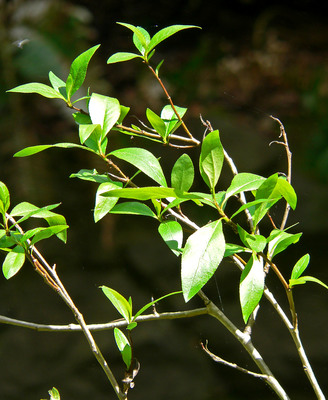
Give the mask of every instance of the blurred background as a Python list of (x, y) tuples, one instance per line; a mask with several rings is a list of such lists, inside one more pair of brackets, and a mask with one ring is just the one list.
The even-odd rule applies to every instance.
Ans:
[[(241, 172), (246, 171), (268, 176), (277, 171), (286, 172), (286, 159), (283, 147), (270, 143), (279, 137), (279, 126), (269, 115), (278, 117), (286, 128), (293, 157), (293, 184), (298, 194), (298, 208), (290, 216), (289, 225), (299, 222), (292, 232), (303, 232), (302, 240), (276, 261), (287, 278), (296, 260), (306, 253), (312, 254), (308, 273), (328, 283), (326, 247), (328, 222), (327, 208), (328, 194), (328, 62), (328, 30), (326, 5), (307, 1), (266, 1), (252, 0), (204, 2), (199, 0), (183, 1), (130, 1), (0, 0), (0, 178), (9, 188), (13, 205), (23, 200), (40, 206), (62, 202), (58, 212), (65, 215), (70, 226), (67, 246), (54, 239), (39, 245), (50, 264), (55, 263), (64, 283), (89, 323), (105, 322), (119, 317), (98, 286), (107, 285), (133, 298), (136, 310), (154, 298), (179, 289), (179, 261), (169, 252), (157, 233), (157, 224), (139, 217), (108, 216), (94, 225), (92, 212), (96, 187), (91, 183), (70, 179), (69, 175), (83, 168), (105, 171), (105, 166), (85, 152), (55, 149), (28, 158), (12, 159), (15, 152), (29, 145), (78, 141), (77, 130), (69, 110), (58, 101), (45, 99), (37, 95), (9, 94), (5, 91), (20, 84), (34, 81), (47, 83), (50, 69), (65, 80), (71, 62), (79, 54), (95, 44), (102, 44), (90, 64), (84, 89), (118, 98), (121, 104), (131, 107), (127, 123), (136, 123), (135, 117), (145, 121), (145, 110), (147, 106), (158, 113), (166, 103), (159, 87), (143, 64), (135, 60), (117, 65), (106, 65), (107, 58), (117, 51), (133, 51), (130, 31), (115, 22), (125, 22), (144, 27), (152, 35), (165, 26), (176, 24), (194, 24), (203, 28), (183, 31), (160, 45), (154, 57), (154, 62), (165, 59), (161, 73), (175, 103), (189, 109), (185, 121), (197, 139), (201, 139), (204, 131), (199, 116), (209, 120), (220, 131), (223, 144)], [(228, 360), (255, 371), (255, 366), (240, 346), (221, 326), (205, 317), (189, 320), (141, 324), (135, 332), (134, 340), (141, 369), (130, 395), (131, 399), (257, 399), (277, 398), (264, 383), (213, 362), (202, 352), (199, 343), (208, 339), (210, 350)], [(0, 398), (8, 400), (34, 400), (47, 397), (47, 391), (55, 385), (60, 391), (63, 399), (100, 400), (116, 397), (90, 352), (83, 336), (77, 333), (42, 333), (0, 325)], [(9, 281), (0, 278), (0, 315), (40, 323), (65, 324), (74, 322), (71, 314), (27, 264), (18, 275)], [(254, 332), (254, 342), (292, 399), (310, 399), (314, 397), (297, 358), (291, 339), (272, 309), (264, 300)], [(324, 288), (310, 283), (294, 290), (303, 342), (323, 390), (328, 393), (327, 372), (328, 298)], [(239, 272), (229, 263), (224, 263), (204, 289), (239, 327), (243, 327), (238, 301)], [(123, 372), (123, 366), (110, 331), (96, 334), (96, 338), (119, 377)], [(160, 163), (169, 170), (182, 151), (164, 149), (148, 142), (146, 147), (162, 158)], [(198, 298), (185, 305), (180, 298), (171, 298), (158, 305), (158, 312), (202, 306)], [(144, 145), (141, 140), (113, 134), (112, 147)], [(212, 217), (209, 213), (186, 208), (197, 223), (204, 224)], [(273, 276), (268, 276), (273, 290), (287, 311), (284, 294)], [(231, 178), (227, 168), (220, 182), (224, 189)], [(198, 148), (189, 152), (197, 164)], [(201, 180), (196, 176), (195, 189), (201, 188)]]

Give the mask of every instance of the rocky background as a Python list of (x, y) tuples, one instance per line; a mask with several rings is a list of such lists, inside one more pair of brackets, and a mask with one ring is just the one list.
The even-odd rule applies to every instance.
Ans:
[[(82, 168), (104, 168), (94, 158), (77, 151), (52, 150), (27, 159), (11, 159), (14, 153), (28, 145), (76, 140), (76, 130), (69, 111), (59, 103), (33, 95), (5, 94), (6, 90), (23, 83), (37, 81), (46, 83), (49, 69), (65, 79), (71, 60), (94, 44), (102, 43), (90, 65), (86, 84), (93, 91), (117, 97), (123, 105), (131, 106), (131, 113), (143, 120), (146, 106), (159, 111), (165, 103), (163, 95), (143, 65), (135, 61), (118, 65), (106, 66), (107, 57), (117, 51), (131, 51), (131, 33), (115, 22), (126, 22), (142, 26), (152, 34), (169, 24), (196, 24), (203, 29), (182, 32), (161, 45), (156, 56), (158, 60), (165, 59), (161, 72), (176, 104), (190, 108), (186, 123), (200, 139), (205, 131), (199, 120), (200, 114), (220, 130), (223, 144), (236, 162), (238, 169), (267, 176), (274, 172), (287, 170), (283, 148), (268, 144), (279, 137), (279, 127), (269, 116), (274, 115), (284, 123), (293, 155), (293, 183), (299, 198), (298, 209), (290, 215), (289, 225), (300, 221), (294, 232), (304, 232), (300, 243), (277, 261), (286, 277), (297, 259), (307, 252), (311, 254), (310, 274), (328, 283), (327, 262), (328, 98), (328, 28), (326, 6), (307, 1), (267, 2), (252, 0), (226, 2), (182, 1), (63, 1), (0, 1), (0, 138), (1, 178), (10, 188), (13, 204), (26, 200), (38, 206), (61, 202), (60, 212), (65, 215), (70, 226), (68, 245), (64, 245), (55, 240), (38, 246), (50, 262), (56, 264), (64, 282), (89, 323), (104, 322), (119, 317), (98, 287), (103, 284), (114, 288), (126, 296), (132, 295), (136, 308), (165, 293), (179, 289), (179, 264), (158, 236), (156, 223), (144, 219), (107, 216), (95, 226), (92, 214), (96, 186), (68, 178), (70, 174)], [(200, 350), (199, 341), (208, 339), (210, 350), (228, 360), (254, 370), (250, 359), (224, 328), (204, 316), (191, 320), (141, 324), (134, 337), (141, 369), (130, 399), (188, 400), (272, 399), (276, 398), (263, 383), (213, 362)], [(47, 390), (54, 386), (60, 389), (63, 400), (114, 399), (114, 393), (93, 358), (82, 334), (43, 333), (0, 325), (0, 400), (37, 400), (47, 397)], [(28, 265), (18, 275), (8, 282), (0, 278), (0, 315), (41, 323), (64, 324), (73, 322), (71, 314)], [(295, 353), (291, 339), (271, 308), (263, 301), (253, 339), (292, 399), (305, 400), (314, 398)], [(295, 294), (304, 345), (324, 391), (328, 393), (327, 373), (328, 295), (323, 288), (310, 283), (296, 289)], [(238, 273), (231, 264), (219, 267), (215, 282), (210, 281), (206, 289), (241, 328), (242, 324), (238, 301)], [(96, 338), (118, 374), (123, 370), (120, 357), (115, 347), (112, 332), (97, 333)], [(202, 305), (196, 298), (187, 307), (182, 300), (170, 298), (157, 306), (160, 312)], [(113, 146), (138, 146), (139, 141), (116, 136), (112, 138)], [(161, 162), (170, 168), (181, 153), (165, 151)], [(284, 296), (276, 280), (270, 276), (270, 283), (285, 307)], [(206, 223), (209, 215), (194, 215), (197, 223)], [(162, 149), (152, 145), (151, 150), (160, 154)], [(189, 153), (197, 159), (197, 149)]]

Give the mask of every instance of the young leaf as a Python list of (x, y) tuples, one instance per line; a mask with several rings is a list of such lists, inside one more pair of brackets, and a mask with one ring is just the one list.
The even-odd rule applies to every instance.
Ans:
[(176, 256), (180, 256), (181, 252), (182, 245), (183, 239), (183, 231), (181, 225), (176, 221), (167, 221), (163, 222), (159, 225), (158, 230), (162, 238), (168, 246)]
[(139, 55), (134, 53), (126, 52), (117, 52), (108, 58), (107, 63), (108, 64), (114, 63), (127, 61), (136, 58), (143, 58)]
[(151, 217), (156, 218), (156, 216), (152, 210), (146, 205), (142, 203), (138, 202), (123, 202), (125, 203), (116, 204), (110, 211), (110, 213), (115, 214), (125, 214), (134, 215), (147, 216)]
[(103, 292), (117, 310), (120, 314), (126, 321), (128, 323), (130, 323), (132, 318), (132, 308), (129, 302), (119, 293), (113, 289), (110, 288), (105, 286), (101, 286), (100, 288), (101, 288)]
[(132, 148), (123, 148), (113, 151), (109, 154), (127, 162), (133, 165), (144, 173), (151, 178), (160, 185), (167, 188), (166, 180), (162, 169), (159, 162), (155, 156), (150, 152), (146, 149), (140, 148), (130, 147)]
[(27, 93), (35, 93), (47, 98), (56, 98), (61, 99), (66, 101), (66, 100), (63, 95), (58, 92), (54, 88), (44, 84), (40, 83), (32, 82), (34, 83), (29, 83), (18, 86), (15, 88), (9, 90), (6, 92)]
[(132, 357), (132, 351), (131, 346), (128, 340), (124, 334), (121, 330), (115, 327), (114, 330), (114, 335), (116, 343), (118, 348), (121, 353), (122, 358), (126, 366), (127, 370), (130, 368)]
[(148, 303), (137, 312), (133, 318), (133, 321), (135, 321), (138, 316), (139, 316), (145, 311), (153, 305), (162, 300), (165, 298), (166, 298), (173, 295), (180, 294), (183, 292), (181, 291), (176, 291), (178, 292), (173, 292), (163, 296), (159, 298)]
[(162, 29), (155, 34), (152, 38), (148, 46), (147, 47), (147, 51), (148, 53), (160, 43), (169, 37), (178, 32), (185, 29), (192, 28), (197, 28), (201, 29), (200, 27), (193, 25), (173, 25)]
[(271, 259), (278, 254), (283, 251), (289, 246), (298, 242), (302, 234), (303, 233), (294, 234), (290, 234), (284, 231), (274, 230), (270, 235), (268, 239), (268, 252), (271, 257)]
[(99, 94), (93, 93), (91, 96), (89, 104), (89, 111), (91, 120), (93, 124), (100, 124), (102, 131), (102, 137), (103, 139), (112, 128), (118, 120), (121, 114), (121, 110), (119, 101), (115, 98), (104, 96)]
[(101, 195), (109, 191), (109, 190), (121, 188), (122, 186), (122, 182), (106, 182), (99, 185), (96, 195), (95, 207), (94, 212), (94, 219), (96, 223), (105, 216), (114, 207), (118, 200), (118, 197), (106, 197)]
[(293, 280), (298, 279), (302, 274), (307, 267), (310, 261), (310, 255), (308, 254), (306, 254), (298, 260), (294, 267), (292, 271), (291, 278)]
[(16, 246), (6, 256), (2, 266), (3, 273), (6, 279), (9, 279), (15, 275), (20, 270), (23, 265), (25, 261), (25, 254), (24, 249), (20, 246)]
[(222, 169), (224, 158), (224, 154), (222, 145), (220, 139), (218, 129), (209, 133), (205, 138), (202, 144), (200, 157), (199, 162), (199, 167), (201, 175), (204, 181), (207, 185), (213, 192), (216, 185), (220, 175)]
[[(80, 143), (83, 144), (85, 143), (92, 134), (97, 128), (100, 130), (100, 125), (96, 124), (79, 124), (79, 133)], [(97, 136), (101, 137), (101, 133)]]
[[(68, 229), (68, 225), (55, 225), (46, 228), (42, 227), (41, 228), (37, 228), (37, 231), (31, 241), (31, 245), (33, 245), (38, 242), (42, 240), (46, 239), (54, 235), (59, 235), (57, 234), (63, 231)], [(25, 233), (28, 234), (28, 232)]]
[(166, 136), (166, 126), (163, 120), (155, 113), (150, 109), (148, 107), (146, 111), (146, 116), (153, 128), (163, 139), (165, 142)]
[(254, 253), (253, 253), (251, 257), (247, 263), (241, 275), (239, 291), (240, 297), (241, 308), (243, 317), (245, 323), (247, 323), (249, 317), (255, 308), (258, 304), (262, 296), (264, 288), (264, 274), (262, 262), (258, 259)]
[(225, 248), (225, 250), (224, 257), (228, 257), (240, 252), (250, 252), (250, 250), (248, 248), (244, 247), (234, 244), (226, 243)]
[[(136, 47), (142, 55), (145, 55), (146, 49), (146, 48), (142, 42), (140, 41), (138, 36), (137, 36), (135, 32), (133, 35), (133, 42)], [(146, 45), (150, 42), (150, 36), (148, 32), (143, 28), (139, 26), (136, 28), (143, 34), (145, 41), (144, 41)], [(150, 58), (149, 56), (148, 59)]]
[(178, 190), (184, 191), (188, 191), (192, 185), (194, 180), (194, 169), (193, 162), (187, 154), (182, 154), (173, 166), (171, 176), (171, 181), (172, 187)]
[(318, 279), (314, 277), (310, 276), (302, 276), (296, 279), (290, 279), (289, 282), (290, 287), (301, 284), (304, 284), (309, 281), (312, 282), (316, 283), (328, 289), (328, 286)]
[(219, 220), (208, 224), (199, 229), (189, 237), (184, 248), (182, 256), (181, 276), (182, 280), (182, 288), (185, 301), (189, 301), (208, 281), (212, 276), (223, 258), (225, 250), (225, 241), (222, 229), (222, 221)]
[(6, 213), (10, 205), (10, 195), (7, 186), (2, 182), (0, 182), (0, 212), (3, 216)]
[(96, 45), (81, 54), (72, 62), (69, 73), (66, 83), (66, 90), (68, 99), (70, 99), (73, 94), (81, 87), (85, 79), (88, 66), (90, 60), (93, 55), (100, 45)]

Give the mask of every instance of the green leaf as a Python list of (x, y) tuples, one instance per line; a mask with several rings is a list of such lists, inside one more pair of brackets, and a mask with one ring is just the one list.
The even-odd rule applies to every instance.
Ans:
[[(52, 205), (47, 206), (40, 208), (30, 203), (26, 202), (22, 202), (13, 208), (10, 215), (15, 216), (19, 216), (24, 217), (18, 221), (19, 223), (30, 217), (37, 218), (41, 218), (45, 219), (50, 226), (67, 226), (65, 217), (59, 214), (55, 213), (49, 210), (56, 208), (60, 203)], [(57, 232), (56, 236), (66, 244), (67, 238), (67, 229)]]
[(93, 93), (91, 96), (89, 104), (89, 111), (91, 120), (93, 124), (100, 124), (102, 131), (102, 137), (103, 139), (116, 123), (120, 117), (121, 111), (120, 105), (119, 101), (115, 98), (104, 96), (99, 94)]
[[(272, 206), (276, 202), (281, 198), (281, 194), (277, 188), (278, 174), (274, 174), (265, 180), (257, 190), (256, 193), (255, 200), (263, 199), (268, 200), (272, 200), (272, 203), (270, 202), (267, 203), (265, 202), (259, 204), (254, 207), (254, 212), (251, 211), (253, 218), (254, 229)], [(277, 199), (274, 202), (273, 199)]]
[(291, 276), (291, 279), (294, 280), (299, 278), (307, 267), (310, 261), (310, 256), (311, 255), (307, 254), (305, 255), (299, 259), (293, 268)]
[(103, 292), (117, 310), (121, 316), (125, 319), (128, 324), (132, 321), (132, 308), (129, 302), (119, 293), (113, 289), (110, 288), (105, 286), (101, 286), (100, 288), (101, 288)]
[(184, 191), (188, 191), (192, 185), (194, 180), (194, 168), (193, 163), (190, 157), (186, 154), (182, 154), (173, 166), (171, 176), (171, 181), (172, 187), (178, 190)]
[[(146, 50), (145, 43), (147, 46), (150, 41), (150, 36), (148, 32), (143, 28), (139, 26), (136, 28), (143, 34), (144, 40), (142, 43), (136, 33), (133, 34), (133, 40), (134, 44), (139, 51), (142, 55), (145, 55)], [(150, 58), (149, 56), (148, 60)]]
[(146, 205), (142, 203), (138, 202), (123, 202), (125, 203), (116, 204), (110, 211), (110, 213), (115, 214), (127, 214), (131, 215), (148, 216), (153, 218), (157, 218), (153, 211)]
[(162, 169), (158, 160), (152, 153), (145, 149), (141, 148), (132, 147), (130, 148), (123, 148), (116, 150), (112, 151), (109, 155), (114, 156), (131, 164), (162, 186), (167, 187), (166, 180)]
[(58, 391), (54, 386), (50, 391), (49, 389), (50, 400), (60, 400), (60, 395)]
[(208, 224), (199, 229), (189, 237), (184, 248), (182, 256), (182, 261), (181, 274), (183, 295), (186, 302), (190, 300), (205, 285), (215, 272), (224, 255), (225, 249), (225, 241), (222, 229), (222, 221), (219, 220)]
[(24, 149), (14, 154), (14, 157), (24, 157), (36, 154), (50, 148), (63, 148), (67, 149), (72, 148), (77, 148), (85, 150), (90, 151), (95, 154), (95, 151), (87, 147), (80, 145), (79, 145), (72, 143), (56, 143), (58, 144), (44, 145), (39, 145), (27, 147)]
[(138, 39), (140, 44), (143, 48), (147, 48), (148, 42), (148, 36), (144, 34), (145, 30), (143, 29), (127, 23), (123, 23), (117, 22), (118, 24), (123, 26), (133, 31), (133, 32)]
[[(166, 129), (165, 137), (166, 139), (168, 135), (173, 133), (180, 125), (181, 124), (174, 111), (171, 105), (166, 105), (162, 110), (160, 118), (164, 121)], [(183, 117), (187, 110), (187, 108), (186, 108), (175, 106), (175, 108), (181, 118), (184, 118)]]
[(59, 92), (66, 100), (67, 98), (66, 87), (66, 83), (52, 72), (51, 70), (49, 73), (49, 80), (51, 84), (55, 91)]
[(254, 252), (251, 257), (247, 263), (241, 275), (239, 288), (240, 300), (241, 307), (243, 318), (246, 324), (249, 318), (252, 313), (259, 302), (262, 296), (264, 289), (264, 282), (265, 274), (264, 274), (262, 262), (258, 260)]
[(148, 303), (144, 306), (137, 312), (133, 318), (133, 321), (135, 321), (138, 316), (139, 316), (145, 311), (153, 305), (162, 300), (168, 297), (173, 295), (180, 294), (183, 292), (181, 291), (176, 291), (163, 296), (159, 298)]
[[(80, 143), (83, 144), (84, 144), (87, 139), (88, 139), (97, 128), (100, 130), (102, 130), (101, 129), (100, 125), (96, 124), (79, 124), (79, 133)], [(101, 132), (100, 135), (96, 135), (100, 137), (101, 137)]]
[(95, 207), (94, 212), (94, 219), (96, 223), (105, 216), (114, 207), (118, 200), (118, 197), (106, 197), (102, 195), (112, 189), (122, 188), (122, 182), (106, 182), (99, 185), (96, 195)]
[(163, 120), (155, 113), (151, 110), (152, 109), (147, 108), (146, 113), (147, 118), (150, 123), (154, 129), (163, 139), (165, 142), (166, 136), (166, 126)]
[(183, 231), (181, 225), (176, 221), (165, 221), (160, 224), (158, 228), (158, 231), (164, 241), (176, 256), (180, 256), (181, 252), (182, 245), (183, 239)]
[(126, 364), (127, 370), (130, 368), (132, 357), (132, 351), (131, 346), (128, 340), (124, 334), (121, 330), (115, 327), (114, 330), (114, 335), (116, 343), (118, 348), (121, 353), (122, 358), (125, 364)]
[(271, 259), (278, 254), (283, 251), (289, 246), (298, 242), (302, 234), (303, 233), (294, 234), (290, 234), (284, 231), (276, 230), (274, 230), (270, 235), (268, 239), (268, 253), (271, 257)]
[(310, 276), (302, 276), (296, 279), (290, 279), (289, 282), (290, 287), (301, 284), (304, 284), (309, 281), (312, 282), (316, 283), (328, 289), (328, 286), (318, 279), (314, 277)]
[(257, 190), (260, 186), (265, 180), (265, 178), (261, 176), (250, 173), (240, 173), (235, 175), (231, 182), (231, 183), (226, 192), (224, 203), (229, 198), (233, 196), (242, 192), (248, 191)]
[(224, 257), (228, 257), (240, 252), (250, 252), (250, 250), (248, 248), (244, 247), (234, 244), (226, 243), (225, 246), (225, 250)]
[(144, 201), (146, 200), (166, 198), (179, 198), (187, 200), (202, 200), (198, 193), (194, 193), (180, 192), (173, 188), (161, 187), (144, 187), (140, 188), (129, 188), (117, 189), (111, 190), (102, 194), (103, 196), (124, 198)]
[(281, 195), (282, 195), (288, 204), (290, 205), (293, 210), (296, 208), (297, 202), (297, 196), (293, 188), (290, 184), (285, 178), (279, 176), (277, 184), (277, 189)]
[(57, 234), (63, 231), (68, 229), (68, 225), (55, 225), (46, 228), (42, 227), (41, 228), (37, 228), (37, 231), (31, 241), (31, 245), (33, 245), (42, 240), (49, 238), (54, 235), (59, 235)]
[(69, 100), (73, 94), (81, 87), (85, 79), (88, 66), (90, 60), (93, 55), (100, 45), (96, 45), (81, 54), (72, 62), (69, 73), (66, 83), (66, 91)]
[(153, 36), (148, 46), (147, 47), (147, 52), (149, 52), (160, 43), (169, 37), (178, 32), (185, 29), (194, 28), (200, 28), (200, 27), (193, 25), (173, 25), (162, 29)]
[(214, 189), (220, 176), (223, 164), (224, 158), (224, 154), (222, 145), (220, 139), (218, 129), (209, 133), (205, 138), (202, 144), (199, 165), (201, 175), (204, 181), (211, 190), (214, 191)]
[(69, 178), (77, 178), (83, 180), (99, 183), (111, 182), (110, 178), (105, 174), (99, 174), (96, 169), (91, 170), (85, 169), (81, 169), (79, 172), (71, 174)]
[(10, 205), (10, 196), (9, 191), (7, 187), (4, 183), (0, 181), (0, 213), (3, 215), (5, 215)]
[(7, 92), (28, 93), (35, 93), (47, 98), (56, 98), (60, 99), (65, 100), (64, 96), (54, 89), (54, 88), (44, 84), (40, 83), (32, 82), (34, 83), (29, 83), (21, 85), (15, 88), (8, 90)]
[(6, 256), (2, 266), (3, 273), (6, 279), (9, 279), (19, 272), (25, 261), (25, 254), (24, 249), (20, 246), (16, 246)]
[(254, 206), (261, 204), (265, 205), (264, 206), (269, 208), (280, 199), (278, 198), (274, 198), (276, 199), (260, 199), (256, 200), (244, 204), (229, 218), (232, 219), (237, 215), (246, 209), (249, 209), (251, 216), (253, 216), (255, 207)]
[(143, 58), (139, 55), (134, 53), (126, 52), (117, 52), (108, 58), (107, 63), (108, 64), (122, 62), (130, 60), (136, 58)]
[(244, 230), (241, 226), (238, 225), (238, 233), (241, 240), (245, 246), (257, 253), (263, 251), (266, 246), (267, 242), (266, 238), (264, 236), (257, 234), (250, 234)]

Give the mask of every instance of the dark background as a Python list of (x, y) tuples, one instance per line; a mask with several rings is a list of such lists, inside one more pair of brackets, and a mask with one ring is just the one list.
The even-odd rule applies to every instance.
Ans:
[[(277, 171), (286, 171), (286, 158), (282, 147), (268, 144), (279, 137), (279, 127), (269, 116), (274, 115), (284, 123), (293, 155), (293, 183), (298, 195), (298, 208), (290, 215), (289, 224), (300, 223), (292, 232), (304, 232), (299, 244), (292, 246), (287, 256), (276, 257), (286, 278), (295, 262), (308, 251), (312, 256), (308, 273), (328, 283), (326, 263), (327, 225), (328, 133), (327, 14), (322, 5), (307, 1), (273, 2), (251, 1), (212, 2), (196, 1), (0, 1), (0, 125), (1, 180), (10, 188), (13, 205), (21, 201), (28, 201), (39, 206), (62, 202), (59, 212), (65, 215), (70, 226), (68, 244), (64, 245), (54, 239), (39, 246), (50, 263), (55, 263), (69, 291), (89, 323), (104, 322), (118, 317), (99, 289), (102, 284), (115, 288), (127, 297), (132, 294), (136, 310), (154, 297), (179, 289), (179, 263), (158, 236), (156, 223), (145, 219), (108, 216), (94, 225), (92, 212), (96, 187), (90, 183), (69, 179), (70, 174), (82, 168), (96, 168), (101, 173), (105, 167), (96, 160), (80, 151), (55, 149), (26, 159), (13, 159), (12, 154), (28, 145), (77, 140), (77, 131), (68, 110), (57, 101), (46, 100), (36, 95), (5, 94), (6, 90), (26, 82), (37, 81), (46, 83), (49, 69), (65, 79), (71, 62), (79, 53), (96, 44), (102, 45), (91, 61), (85, 87), (90, 86), (92, 91), (118, 98), (122, 104), (131, 107), (131, 114), (143, 120), (146, 106), (158, 112), (166, 102), (161, 91), (143, 64), (135, 60), (124, 64), (106, 66), (106, 59), (116, 51), (133, 51), (130, 31), (116, 24), (117, 20), (143, 26), (152, 34), (166, 26), (176, 24), (194, 24), (203, 28), (181, 32), (160, 45), (153, 61), (166, 60), (160, 71), (175, 103), (189, 108), (186, 120), (195, 137), (201, 139), (204, 129), (199, 120), (200, 113), (220, 130), (222, 142), (240, 170), (268, 176)], [(228, 360), (255, 370), (252, 362), (239, 345), (220, 325), (205, 316), (193, 320), (140, 324), (134, 339), (141, 369), (129, 398), (140, 399), (274, 399), (275, 395), (261, 382), (213, 362), (200, 350), (199, 341), (208, 339), (210, 350)], [(81, 334), (40, 333), (3, 325), (0, 329), (0, 400), (33, 400), (47, 397), (47, 390), (54, 386), (60, 389), (63, 399), (115, 399), (114, 393), (91, 354)], [(10, 282), (0, 278), (0, 313), (13, 318), (42, 323), (69, 323), (74, 321), (67, 309), (27, 264)], [(302, 370), (291, 339), (272, 309), (264, 300), (254, 332), (254, 342), (292, 399), (315, 399)], [(327, 393), (327, 294), (323, 288), (310, 283), (294, 290), (303, 342), (323, 390)], [(223, 264), (205, 289), (219, 305), (221, 297), (225, 312), (242, 328), (238, 299), (239, 274), (231, 264)], [(118, 376), (122, 373), (122, 365), (110, 331), (95, 335)], [(147, 145), (169, 170), (181, 152), (163, 150), (160, 145)], [(185, 306), (182, 300), (171, 298), (158, 305), (158, 311), (165, 311), (202, 306), (197, 298)], [(113, 135), (112, 147), (142, 145), (141, 141)], [(269, 276), (270, 283), (278, 299), (286, 306), (285, 298), (274, 277)], [(198, 224), (206, 223), (211, 216), (190, 211)], [(220, 182), (223, 186), (229, 182), (230, 173), (226, 170)], [(196, 163), (199, 149), (189, 151)], [(29, 39), (20, 49), (14, 42)]]

